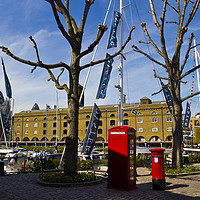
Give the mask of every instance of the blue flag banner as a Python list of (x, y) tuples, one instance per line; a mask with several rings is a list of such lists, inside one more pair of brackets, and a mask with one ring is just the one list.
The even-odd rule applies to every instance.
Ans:
[(164, 95), (169, 109), (169, 110), (172, 115), (172, 111), (173, 99), (171, 95), (171, 93), (168, 87), (165, 87), (163, 90)]
[(136, 112), (133, 108), (132, 113), (136, 115), (137, 114), (137, 110)]
[(90, 120), (86, 134), (83, 145), (82, 152), (80, 153), (82, 153), (89, 156), (90, 155), (95, 144), (95, 143), (97, 136), (97, 132), (99, 125), (99, 120), (101, 116), (101, 112), (99, 108), (98, 108), (96, 104), (94, 104), (94, 106)]
[(4, 101), (4, 98), (2, 92), (0, 90), (0, 103), (1, 105)]
[(121, 13), (120, 13), (116, 11), (114, 11), (114, 17), (112, 23), (110, 34), (108, 44), (107, 49), (115, 47), (117, 47), (117, 39), (116, 35), (117, 29), (118, 24), (121, 17)]
[[(100, 98), (104, 99), (106, 95), (106, 92), (108, 84), (109, 81), (112, 68), (112, 63), (115, 61), (112, 59), (109, 60), (104, 63), (103, 71), (102, 73), (100, 82), (97, 94), (96, 99), (100, 99)], [(110, 56), (107, 52), (106, 57), (106, 58), (110, 57)]]
[(186, 110), (184, 119), (183, 126), (185, 128), (187, 128), (189, 125), (191, 114), (190, 104), (187, 102), (186, 106)]
[(2, 57), (1, 60), (2, 58), (2, 63), (4, 75), (5, 85), (7, 97), (12, 98), (12, 94), (11, 87), (8, 77), (6, 73), (5, 67)]

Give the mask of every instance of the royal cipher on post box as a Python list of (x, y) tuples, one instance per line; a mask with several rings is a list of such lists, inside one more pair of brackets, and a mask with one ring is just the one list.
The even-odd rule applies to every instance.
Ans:
[(132, 128), (127, 126), (117, 126), (110, 129), (109, 128), (108, 141), (108, 189), (131, 190), (135, 188), (136, 188), (136, 140), (135, 129)]

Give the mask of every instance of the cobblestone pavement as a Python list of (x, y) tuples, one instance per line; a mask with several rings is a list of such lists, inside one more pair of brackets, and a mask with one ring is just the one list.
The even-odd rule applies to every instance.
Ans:
[(36, 181), (40, 174), (24, 174), (16, 175), (0, 176), (0, 200), (65, 200), (74, 200), (78, 199), (83, 200), (124, 200), (129, 199), (140, 200), (144, 199), (145, 200), (166, 200), (164, 199), (171, 200), (175, 199), (186, 200), (200, 199), (200, 174), (180, 177), (176, 178), (172, 178), (166, 177), (166, 189), (163, 191), (152, 190), (152, 177), (145, 168), (137, 170), (138, 174), (137, 179), (137, 189), (129, 191), (124, 191), (107, 189), (107, 185), (106, 181), (96, 185), (79, 187), (67, 188), (60, 188), (37, 185)]

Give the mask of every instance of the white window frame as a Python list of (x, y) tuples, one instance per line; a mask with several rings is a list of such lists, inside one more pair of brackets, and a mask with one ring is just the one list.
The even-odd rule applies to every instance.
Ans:
[(152, 130), (152, 132), (158, 132), (158, 128), (157, 127), (153, 127)]
[(137, 132), (143, 132), (143, 128), (137, 128)]
[(152, 123), (157, 123), (158, 121), (158, 119), (156, 118), (152, 118)]
[[(143, 119), (141, 119), (141, 118), (137, 119), (137, 123), (143, 123)], [(139, 121), (138, 120), (139, 120)], [(141, 121), (140, 120), (141, 120)]]

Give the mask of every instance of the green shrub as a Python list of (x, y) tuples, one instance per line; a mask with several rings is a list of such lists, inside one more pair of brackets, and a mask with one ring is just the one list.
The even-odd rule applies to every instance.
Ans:
[(194, 154), (196, 155), (189, 155), (188, 159), (189, 163), (200, 163), (200, 155), (198, 154)]
[(60, 173), (51, 173), (45, 174), (41, 176), (40, 175), (40, 180), (45, 182), (54, 183), (73, 183), (84, 182), (93, 181), (97, 180), (97, 178), (94, 174), (80, 173), (75, 176), (76, 175), (69, 176), (65, 176), (64, 173), (58, 172)]
[(77, 164), (77, 168), (79, 171), (82, 170), (88, 170), (93, 169), (93, 165), (92, 160), (79, 160), (78, 158)]
[(182, 168), (176, 168), (178, 169), (170, 168), (165, 168), (165, 172), (169, 174), (175, 174), (188, 173), (200, 171), (200, 168), (192, 167), (186, 167)]

